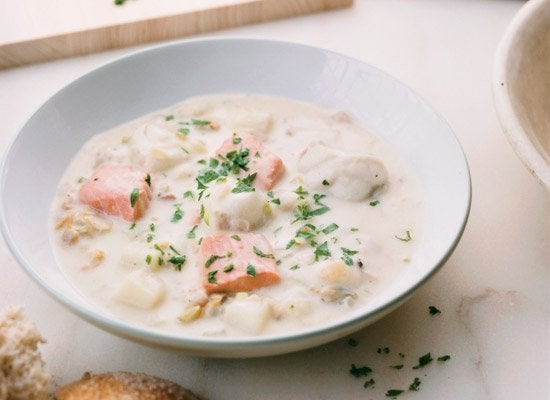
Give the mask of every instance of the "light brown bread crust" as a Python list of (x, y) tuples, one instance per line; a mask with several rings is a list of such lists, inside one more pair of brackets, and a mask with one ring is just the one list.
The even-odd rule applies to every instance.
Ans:
[(62, 387), (57, 391), (57, 400), (201, 400), (196, 395), (177, 384), (160, 378), (147, 375), (143, 373), (121, 372), (111, 372), (93, 376), (87, 372), (79, 381), (73, 382)]

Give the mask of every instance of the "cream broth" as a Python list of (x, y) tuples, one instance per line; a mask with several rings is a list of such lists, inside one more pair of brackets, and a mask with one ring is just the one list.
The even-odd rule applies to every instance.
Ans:
[[(95, 136), (77, 153), (61, 180), (51, 211), (51, 241), (58, 261), (64, 272), (89, 301), (118, 319), (140, 326), (187, 336), (253, 336), (297, 331), (345, 318), (351, 311), (364, 306), (411, 262), (422, 228), (422, 199), (420, 187), (411, 170), (398, 153), (346, 113), (288, 99), (256, 95), (219, 95), (195, 98)], [(138, 169), (150, 187), (148, 206), (134, 223), (82, 203), (82, 186), (90, 183), (93, 172), (103, 165), (123, 165)], [(251, 234), (264, 236), (271, 248), (254, 248), (255, 258), (248, 263), (245, 283), (255, 285), (254, 278), (260, 278), (263, 263), (270, 263), (271, 277), (278, 275), (278, 281), (234, 291), (216, 287), (238, 273), (238, 255), (232, 251), (201, 254), (204, 239), (216, 233), (246, 245)], [(263, 170), (250, 178), (268, 152), (281, 159), (283, 166), (269, 191), (261, 182)], [(243, 144), (251, 138), (260, 142), (266, 152), (249, 151)], [(225, 142), (235, 146), (236, 154), (216, 151)], [(130, 192), (122, 201), (133, 202), (134, 210), (142, 199)], [(213, 289), (207, 294), (208, 282)]]

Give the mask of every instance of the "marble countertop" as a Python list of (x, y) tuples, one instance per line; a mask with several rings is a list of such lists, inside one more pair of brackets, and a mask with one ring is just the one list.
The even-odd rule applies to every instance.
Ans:
[[(440, 272), (404, 305), (380, 321), (351, 336), (359, 345), (350, 347), (347, 338), (317, 348), (283, 356), (244, 360), (205, 359), (133, 343), (102, 331), (75, 316), (53, 300), (23, 273), (4, 244), (0, 243), (0, 309), (12, 304), (22, 304), (49, 342), (41, 348), (48, 367), (59, 384), (78, 378), (85, 371), (129, 370), (146, 372), (176, 381), (208, 399), (384, 399), (387, 389), (406, 389), (416, 376), (421, 379), (420, 392), (406, 392), (398, 399), (549, 399), (550, 395), (550, 195), (522, 165), (503, 135), (493, 105), (491, 89), (492, 62), (496, 46), (509, 21), (524, 2), (509, 0), (357, 0), (354, 8), (224, 31), (214, 34), (287, 40), (328, 48), (370, 63), (400, 79), (426, 98), (449, 122), (463, 146), (472, 172), (473, 200), (469, 222), (458, 248)], [(127, 49), (0, 72), (0, 110), (3, 128), (0, 137), (0, 149), (4, 149), (19, 127), (44, 100), (70, 81), (109, 60), (131, 51)], [(348, 372), (352, 363), (373, 368), (374, 388), (363, 388), (365, 378), (355, 378)], [(451, 355), (447, 363), (434, 362), (419, 370), (410, 368), (428, 351), (434, 356)], [(434, 304), (442, 313), (431, 317), (427, 308)], [(377, 348), (389, 347), (389, 354), (377, 354)], [(389, 368), (398, 364), (406, 365), (400, 370)]]

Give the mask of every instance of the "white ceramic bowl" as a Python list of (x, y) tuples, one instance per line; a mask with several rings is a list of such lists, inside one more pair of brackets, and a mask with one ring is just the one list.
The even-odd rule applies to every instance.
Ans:
[[(470, 207), (470, 179), (466, 161), (459, 144), (448, 125), (435, 111), (407, 87), (377, 69), (353, 59), (327, 51), (302, 45), (262, 40), (226, 39), (186, 41), (151, 48), (122, 58), (99, 68), (76, 80), (54, 95), (40, 107), (23, 127), (5, 155), (1, 173), (1, 213), (2, 231), (12, 252), (31, 277), (72, 311), (98, 326), (116, 334), (147, 343), (176, 348), (195, 354), (220, 357), (245, 357), (278, 354), (307, 348), (336, 339), (366, 326), (400, 305), (445, 262), (455, 247), (464, 229)], [(426, 202), (425, 233), (413, 262), (399, 278), (369, 304), (338, 323), (327, 321), (326, 325), (307, 330), (280, 335), (240, 338), (186, 337), (130, 325), (102, 313), (73, 287), (56, 264), (48, 238), (48, 212), (59, 179), (74, 154), (93, 135), (139, 116), (181, 101), (190, 96), (220, 92), (251, 92), (283, 96), (350, 111), (369, 128), (397, 148), (408, 161), (421, 181)]]
[(523, 6), (511, 22), (498, 48), (494, 66), (493, 89), (495, 104), (503, 129), (515, 151), (525, 165), (546, 187), (550, 189), (550, 0), (531, 0)]

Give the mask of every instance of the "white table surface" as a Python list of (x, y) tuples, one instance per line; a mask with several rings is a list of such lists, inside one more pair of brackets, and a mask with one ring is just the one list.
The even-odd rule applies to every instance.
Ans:
[[(56, 382), (63, 383), (79, 377), (85, 371), (129, 370), (146, 372), (176, 381), (208, 399), (383, 399), (387, 389), (407, 388), (415, 376), (422, 379), (419, 393), (405, 393), (398, 399), (550, 399), (550, 196), (524, 168), (503, 136), (493, 105), (491, 90), (492, 61), (496, 46), (508, 23), (523, 1), (503, 0), (356, 0), (356, 5), (350, 9), (219, 32), (215, 36), (232, 35), (289, 40), (328, 48), (366, 61), (397, 77), (425, 97), (451, 124), (463, 146), (471, 169), (473, 189), (472, 211), (463, 239), (445, 267), (406, 304), (379, 322), (353, 335), (360, 345), (351, 348), (345, 339), (314, 349), (284, 356), (245, 360), (204, 359), (136, 344), (102, 331), (77, 318), (50, 297), (26, 276), (4, 245), (0, 243), (0, 308), (21, 303), (48, 341), (41, 349)], [(127, 49), (0, 72), (0, 112), (2, 123), (0, 146), (2, 151), (24, 121), (49, 96), (76, 77), (131, 50)], [(364, 379), (356, 379), (348, 373), (351, 362), (374, 368), (375, 389), (363, 389)], [(434, 355), (450, 354), (452, 358), (444, 364), (434, 363), (420, 370), (411, 370), (418, 357), (429, 351)], [(402, 363), (397, 352), (406, 354), (404, 369), (394, 370), (388, 366)], [(431, 318), (428, 313), (428, 305), (436, 305), (443, 313)], [(386, 346), (392, 349), (390, 355), (378, 355), (375, 349)]]

